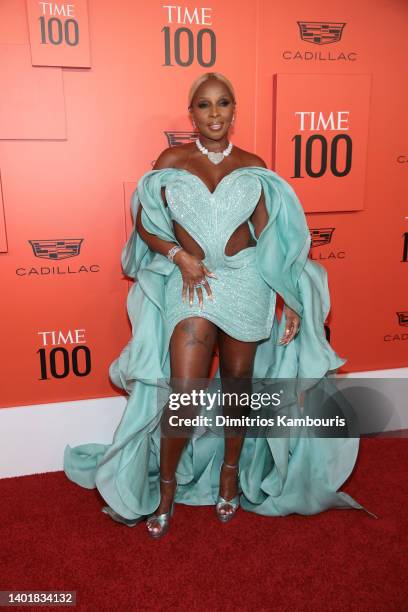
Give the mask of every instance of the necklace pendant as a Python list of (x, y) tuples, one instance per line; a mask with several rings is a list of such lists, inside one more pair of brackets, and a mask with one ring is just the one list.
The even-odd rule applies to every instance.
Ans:
[(229, 142), (228, 146), (223, 151), (219, 152), (209, 152), (207, 148), (204, 147), (198, 137), (195, 142), (196, 142), (197, 147), (201, 152), (203, 154), (207, 156), (210, 161), (214, 164), (218, 164), (222, 162), (224, 158), (230, 154), (233, 146), (232, 142)]
[(224, 158), (224, 154), (221, 152), (210, 152), (206, 155), (208, 155), (208, 159), (214, 164), (218, 164), (222, 162)]

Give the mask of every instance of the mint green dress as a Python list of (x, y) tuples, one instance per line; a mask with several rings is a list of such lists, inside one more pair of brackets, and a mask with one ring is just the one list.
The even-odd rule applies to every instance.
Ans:
[[(160, 500), (159, 478), (160, 422), (164, 404), (157, 401), (159, 385), (170, 377), (169, 342), (174, 326), (188, 316), (203, 316), (235, 338), (248, 341), (259, 341), (254, 362), (254, 378), (322, 379), (345, 363), (334, 351), (326, 340), (324, 322), (331, 307), (325, 268), (308, 258), (310, 235), (303, 210), (292, 187), (274, 171), (253, 165), (235, 170), (222, 179), (212, 194), (200, 178), (186, 170), (171, 168), (149, 171), (141, 177), (132, 198), (133, 219), (142, 203), (142, 223), (147, 231), (165, 240), (177, 242), (173, 229), (173, 219), (181, 224), (200, 245), (205, 253), (205, 262), (219, 279), (209, 279), (215, 299), (213, 303), (204, 297), (204, 309), (200, 311), (196, 297), (192, 307), (181, 301), (181, 275), (177, 266), (162, 255), (151, 251), (134, 229), (122, 252), (122, 266), (125, 274), (136, 280), (129, 291), (127, 305), (132, 328), (131, 338), (109, 370), (111, 381), (129, 394), (126, 409), (110, 444), (91, 443), (65, 449), (64, 470), (69, 479), (88, 489), (96, 487), (111, 509), (129, 520), (155, 512)], [(297, 437), (246, 437), (240, 459), (241, 506), (246, 510), (265, 515), (276, 516), (294, 513), (309, 515), (331, 508), (363, 508), (360, 504), (338, 489), (352, 472), (358, 452), (359, 438), (318, 438), (305, 435)], [(224, 439), (205, 432), (189, 440), (183, 452), (176, 473), (178, 484), (175, 501), (192, 505), (215, 504), (219, 489), (219, 474), (223, 457)], [(247, 219), (254, 239), (254, 229), (249, 220), (263, 189), (269, 220), (254, 246), (247, 248), (232, 256), (225, 255), (225, 246), (234, 230)], [(277, 344), (285, 329), (285, 315), (279, 320), (274, 316), (277, 292), (301, 318), (300, 332), (287, 346)], [(161, 190), (164, 186), (168, 208), (163, 205)]]

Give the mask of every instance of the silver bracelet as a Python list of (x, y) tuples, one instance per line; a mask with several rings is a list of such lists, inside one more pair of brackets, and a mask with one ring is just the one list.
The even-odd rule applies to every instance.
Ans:
[(181, 250), (182, 250), (182, 247), (178, 245), (176, 245), (169, 249), (169, 250), (167, 254), (167, 258), (172, 262), (175, 255), (175, 254)]

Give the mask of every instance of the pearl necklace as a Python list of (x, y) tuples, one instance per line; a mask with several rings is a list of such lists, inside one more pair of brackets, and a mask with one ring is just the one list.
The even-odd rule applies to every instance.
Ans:
[(203, 146), (199, 139), (196, 139), (196, 144), (199, 150), (205, 155), (207, 155), (208, 159), (214, 164), (219, 164), (224, 158), (230, 154), (233, 146), (232, 142), (229, 142), (228, 146), (221, 152), (210, 152), (207, 148)]

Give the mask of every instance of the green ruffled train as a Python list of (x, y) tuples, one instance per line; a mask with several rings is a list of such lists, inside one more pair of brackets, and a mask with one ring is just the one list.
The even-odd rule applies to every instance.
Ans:
[[(163, 407), (157, 400), (157, 380), (170, 379), (168, 340), (164, 307), (165, 284), (175, 265), (162, 255), (152, 252), (134, 229), (122, 252), (122, 266), (125, 274), (137, 280), (128, 293), (127, 306), (132, 328), (132, 338), (112, 365), (109, 371), (112, 382), (129, 393), (126, 409), (110, 445), (91, 443), (65, 449), (64, 470), (69, 479), (86, 488), (97, 488), (108, 505), (124, 518), (133, 519), (155, 512), (160, 500), (159, 479), (160, 423)], [(256, 261), (259, 272), (272, 291), (279, 293), (287, 305), (301, 315), (300, 333), (286, 346), (276, 344), (285, 330), (285, 316), (274, 318), (270, 337), (259, 342), (254, 363), (254, 379), (275, 378), (327, 380), (327, 375), (345, 363), (333, 350), (325, 338), (324, 322), (331, 307), (325, 268), (309, 259), (310, 235), (303, 210), (292, 187), (274, 172), (261, 167), (252, 166), (233, 171), (236, 176), (258, 177), (263, 187), (269, 219), (256, 244)], [(276, 516), (294, 513), (310, 515), (332, 508), (363, 508), (354, 499), (338, 490), (352, 472), (358, 452), (359, 438), (318, 438), (305, 435), (301, 437), (246, 438), (240, 459), (241, 506), (246, 510), (265, 515)], [(178, 485), (175, 502), (193, 505), (215, 504), (219, 487), (219, 476), (224, 447), (224, 439), (205, 433), (188, 441), (182, 455), (176, 473)], [(132, 199), (132, 213), (135, 220), (139, 204), (143, 205), (142, 222), (147, 231), (165, 240), (176, 242), (171, 218), (161, 199), (161, 188), (187, 171), (169, 168), (150, 171), (142, 176)]]

